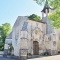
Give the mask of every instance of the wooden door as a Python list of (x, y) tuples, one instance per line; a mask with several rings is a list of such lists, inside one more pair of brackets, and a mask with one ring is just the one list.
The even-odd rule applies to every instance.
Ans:
[(39, 43), (36, 41), (34, 41), (33, 44), (33, 53), (34, 55), (38, 55), (39, 53)]

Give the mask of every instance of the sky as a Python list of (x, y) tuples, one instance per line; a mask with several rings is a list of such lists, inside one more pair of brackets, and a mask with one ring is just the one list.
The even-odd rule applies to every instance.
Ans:
[(36, 14), (40, 16), (41, 16), (41, 11), (43, 8), (43, 6), (38, 5), (35, 1), (31, 0), (0, 0), (0, 25), (1, 25), (5, 23), (10, 23), (12, 27), (13, 25), (16, 20), (18, 16), (28, 16), (32, 14)]

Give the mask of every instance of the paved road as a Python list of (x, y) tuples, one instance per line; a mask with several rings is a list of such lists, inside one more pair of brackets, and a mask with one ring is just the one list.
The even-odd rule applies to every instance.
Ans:
[(15, 59), (7, 58), (1, 57), (0, 56), (0, 60), (17, 60)]
[(56, 56), (51, 56), (39, 58), (29, 59), (26, 60), (60, 60), (60, 55), (54, 55)]

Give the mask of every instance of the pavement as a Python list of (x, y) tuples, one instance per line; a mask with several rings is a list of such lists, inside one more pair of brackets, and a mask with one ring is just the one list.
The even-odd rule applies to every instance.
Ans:
[[(41, 57), (29, 59), (26, 60), (60, 60), (60, 55), (54, 55), (56, 56), (51, 56)], [(1, 57), (0, 56), (0, 60), (17, 60), (15, 59), (7, 58)]]
[(1, 57), (0, 56), (0, 60), (17, 60), (15, 59), (7, 58)]
[(14, 59), (9, 56), (7, 57), (3, 57), (3, 55), (0, 55), (0, 60), (16, 60), (18, 59)]
[(56, 55), (54, 56), (42, 57), (30, 59), (26, 59), (29, 60), (60, 60), (60, 55)]

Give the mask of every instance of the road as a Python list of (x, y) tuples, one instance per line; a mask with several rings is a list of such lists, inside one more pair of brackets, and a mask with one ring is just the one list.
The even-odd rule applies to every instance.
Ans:
[[(38, 58), (28, 59), (26, 60), (60, 60), (60, 55), (56, 55), (54, 56), (42, 57)], [(1, 57), (0, 56), (0, 60), (17, 60), (15, 59), (7, 58)]]
[(0, 60), (17, 60), (15, 59), (7, 58), (1, 57), (0, 56)]
[(60, 60), (60, 55), (54, 55), (56, 56), (52, 56), (44, 57), (38, 58), (30, 59), (26, 59), (29, 60)]

